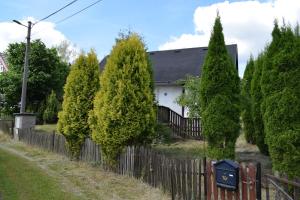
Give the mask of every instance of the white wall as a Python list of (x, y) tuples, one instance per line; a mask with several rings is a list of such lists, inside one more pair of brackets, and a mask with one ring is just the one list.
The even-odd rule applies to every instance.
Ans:
[[(176, 100), (176, 98), (182, 94), (182, 86), (157, 86), (156, 84), (155, 89), (155, 93), (156, 99), (159, 105), (165, 106), (168, 107), (179, 114), (182, 115), (182, 106), (178, 105), (175, 100)], [(187, 113), (186, 108), (185, 109), (185, 118)]]

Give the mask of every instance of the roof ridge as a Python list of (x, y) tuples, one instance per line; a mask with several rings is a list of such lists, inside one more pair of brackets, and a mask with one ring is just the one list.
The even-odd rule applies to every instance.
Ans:
[[(147, 53), (163, 52), (174, 51), (185, 50), (200, 49), (204, 49), (209, 47), (207, 46), (203, 46), (201, 47), (193, 47), (181, 48), (173, 49), (159, 50), (151, 51), (147, 51)], [(237, 46), (237, 44), (229, 44), (225, 45), (226, 47), (233, 46)]]

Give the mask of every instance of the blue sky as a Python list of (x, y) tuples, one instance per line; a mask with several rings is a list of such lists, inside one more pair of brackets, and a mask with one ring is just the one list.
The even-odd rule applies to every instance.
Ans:
[[(67, 39), (81, 49), (87, 51), (91, 48), (95, 49), (100, 59), (110, 51), (119, 32), (123, 30), (129, 29), (142, 35), (149, 50), (168, 49), (202, 46), (206, 46), (208, 42), (211, 28), (217, 9), (220, 11), (224, 28), (226, 43), (238, 43), (240, 58), (240, 75), (242, 75), (247, 58), (251, 53), (256, 55), (270, 39), (270, 32), (272, 28), (272, 24), (275, 17), (284, 17), (293, 24), (296, 21), (300, 21), (300, 14), (297, 14), (300, 9), (300, 4), (298, 0), (239, 1), (201, 0), (104, 0), (91, 8), (61, 23), (57, 24), (56, 22), (90, 4), (96, 0), (80, 0), (71, 6), (47, 20), (45, 24), (41, 23), (33, 28), (33, 38), (41, 37), (48, 46), (56, 45), (63, 39)], [(27, 20), (29, 16), (36, 20), (41, 19), (59, 8), (70, 2), (71, 0), (16, 0), (12, 1), (0, 1), (1, 12), (0, 13), (0, 51), (3, 51), (9, 42), (24, 41), (26, 29), (14, 24), (10, 23), (12, 19), (23, 20)], [(263, 15), (258, 18), (257, 15)]]

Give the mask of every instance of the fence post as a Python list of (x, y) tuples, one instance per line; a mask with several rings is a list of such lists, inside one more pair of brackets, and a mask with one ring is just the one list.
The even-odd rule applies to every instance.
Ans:
[(261, 200), (262, 199), (261, 190), (261, 164), (259, 161), (256, 166), (256, 198), (257, 200)]
[(266, 200), (270, 200), (269, 193), (269, 184), (268, 177), (265, 176), (266, 180)]
[(11, 138), (15, 137), (14, 136), (14, 120), (12, 120), (11, 123)]
[(207, 161), (205, 156), (203, 159), (203, 163), (204, 167), (203, 165), (204, 171), (204, 195), (206, 200), (207, 198)]
[(52, 152), (54, 152), (54, 148), (55, 144), (54, 146), (55, 140), (55, 131), (53, 131), (52, 136), (52, 144), (51, 148)]
[(171, 190), (172, 200), (175, 200), (174, 183), (174, 176), (173, 178), (174, 172), (173, 173), (174, 169), (173, 171), (173, 165), (170, 165), (170, 174), (171, 186)]

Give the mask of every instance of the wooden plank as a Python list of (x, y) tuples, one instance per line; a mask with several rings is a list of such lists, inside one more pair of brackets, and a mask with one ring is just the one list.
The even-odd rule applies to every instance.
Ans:
[(197, 168), (198, 164), (197, 166), (197, 160), (192, 160), (192, 168), (193, 182), (192, 181), (193, 189), (193, 193), (192, 198), (194, 199), (198, 199), (197, 192), (197, 179), (198, 181), (197, 176), (198, 172)]
[[(224, 190), (223, 188), (219, 190), (222, 192), (220, 192), (221, 200), (225, 200), (225, 188)], [(216, 200), (219, 198), (215, 199)]]
[[(202, 162), (200, 158), (199, 160), (198, 169), (198, 189), (199, 187), (198, 194), (198, 198), (196, 198), (200, 200), (202, 198), (201, 193), (201, 191), (202, 187), (201, 189), (202, 181), (201, 166)], [(206, 186), (205, 180), (204, 183)], [(203, 159), (203, 163), (205, 162)]]
[(234, 194), (235, 198), (235, 200), (240, 200), (240, 192), (242, 183), (240, 182), (242, 182), (241, 179), (241, 175), (242, 167), (240, 163), (239, 168), (239, 184), (237, 189)]
[(182, 195), (183, 199), (186, 199), (186, 164), (185, 160), (183, 160), (181, 161), (182, 173)]
[(249, 167), (249, 169), (248, 176), (250, 181), (249, 192), (250, 200), (255, 200), (256, 198), (256, 168), (251, 162), (248, 167)]
[(212, 184), (211, 180), (212, 182), (211, 177), (212, 173), (211, 172), (212, 168), (211, 170), (211, 161), (208, 161), (206, 165), (207, 173), (206, 171), (207, 175), (207, 178), (206, 176), (207, 185), (206, 183), (207, 187), (207, 200), (211, 200), (212, 192)]
[(233, 192), (231, 191), (226, 190), (228, 191), (226, 191), (227, 195), (227, 200), (232, 200), (233, 196)]
[(247, 188), (248, 190), (247, 186), (248, 184), (247, 177), (247, 167), (243, 165), (242, 166), (241, 171), (241, 175), (242, 191), (242, 200), (248, 200), (248, 193)]
[(215, 168), (214, 168), (212, 163), (211, 162), (212, 173), (212, 177), (213, 181), (212, 179), (213, 187), (213, 192), (214, 200), (218, 200), (218, 188), (216, 184), (216, 177), (215, 179), (216, 173)]
[(179, 160), (175, 160), (176, 166), (176, 173), (177, 189), (177, 194), (180, 199), (182, 196), (182, 190), (181, 183), (182, 185), (181, 180), (182, 180), (181, 177), (182, 177), (181, 174), (181, 168)]
[(192, 179), (191, 164), (191, 160), (187, 160), (187, 195), (188, 199), (192, 199), (191, 195), (192, 193), (192, 181), (191, 183)]

